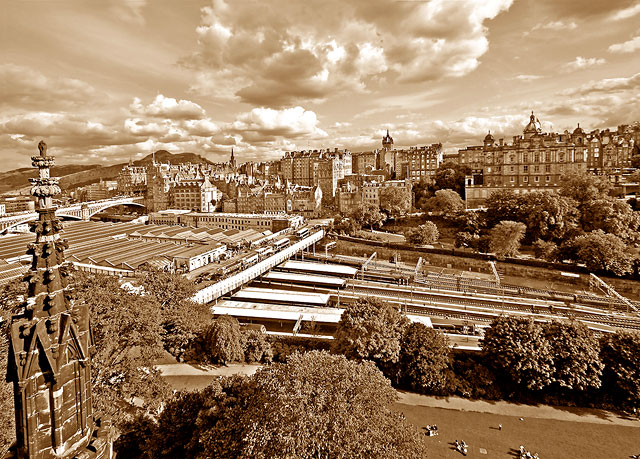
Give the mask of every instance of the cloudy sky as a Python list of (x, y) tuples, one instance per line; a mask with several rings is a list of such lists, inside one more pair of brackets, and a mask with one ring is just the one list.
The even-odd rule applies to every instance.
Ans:
[(487, 131), (506, 138), (520, 133), (532, 109), (547, 130), (573, 129), (578, 122), (589, 130), (640, 120), (640, 1), (636, 0), (321, 0), (0, 0), (0, 170), (27, 167), (40, 139), (45, 139), (60, 163), (112, 163), (140, 157), (158, 149), (195, 152), (215, 161), (227, 160), (232, 145), (240, 161), (275, 159), (285, 150), (340, 147), (358, 151), (379, 147), (383, 131), (389, 128), (397, 147), (442, 142), (449, 151), (470, 144), (479, 144)]

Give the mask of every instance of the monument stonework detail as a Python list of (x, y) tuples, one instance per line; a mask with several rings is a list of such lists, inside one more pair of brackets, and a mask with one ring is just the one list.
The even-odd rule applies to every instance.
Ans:
[(7, 379), (13, 383), (17, 440), (5, 458), (112, 458), (112, 429), (110, 423), (97, 418), (92, 407), (91, 374), (91, 355), (93, 351), (93, 342), (87, 305), (73, 305), (72, 265), (65, 261), (64, 254), (67, 243), (61, 238), (62, 224), (56, 217), (52, 197), (60, 192), (57, 179), (50, 177), (50, 168), (54, 163), (54, 158), (47, 155), (47, 145), (41, 141), (38, 146), (40, 155), (32, 157), (32, 164), (39, 169), (39, 177), (30, 180), (32, 184), (31, 192), (38, 200), (38, 219), (30, 225), (37, 241), (29, 246), (28, 252), (32, 257), (32, 266), (25, 278), (28, 283), (28, 295), (22, 312), (14, 316), (11, 323), (8, 370)]

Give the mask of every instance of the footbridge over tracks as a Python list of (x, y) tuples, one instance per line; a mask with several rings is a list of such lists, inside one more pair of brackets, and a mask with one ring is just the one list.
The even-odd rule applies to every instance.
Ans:
[(216, 300), (226, 294), (239, 288), (265, 273), (271, 269), (289, 259), (295, 254), (309, 247), (320, 240), (324, 237), (324, 230), (319, 229), (303, 239), (282, 250), (252, 266), (238, 273), (223, 280), (198, 291), (192, 298), (193, 301), (199, 303), (208, 303)]
[[(56, 208), (56, 216), (64, 218), (68, 218), (88, 221), (91, 216), (108, 208), (120, 205), (132, 205), (144, 207), (144, 197), (140, 196), (122, 196), (103, 200), (85, 202), (63, 206)], [(37, 212), (21, 212), (0, 217), (0, 232), (4, 232), (10, 228), (27, 222), (35, 220), (38, 216)]]

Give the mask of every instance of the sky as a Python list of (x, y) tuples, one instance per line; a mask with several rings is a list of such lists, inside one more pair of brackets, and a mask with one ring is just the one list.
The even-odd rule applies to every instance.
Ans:
[(441, 142), (447, 152), (481, 143), (487, 132), (506, 139), (521, 133), (532, 110), (546, 131), (604, 128), (640, 121), (640, 0), (321, 0), (0, 0), (0, 171), (29, 166), (41, 138), (46, 141), (58, 164), (111, 164), (140, 158), (158, 149), (199, 154), (212, 161), (227, 161), (232, 147), (239, 162), (279, 159), (284, 151), (339, 147), (355, 152), (379, 148), (387, 128), (399, 148)]

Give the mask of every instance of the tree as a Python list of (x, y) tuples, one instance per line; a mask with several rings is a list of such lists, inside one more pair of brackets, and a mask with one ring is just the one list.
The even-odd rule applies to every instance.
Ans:
[[(286, 364), (274, 364), (259, 371), (248, 379), (249, 390), (241, 391), (236, 403), (209, 429), (204, 428), (200, 438), (204, 448), (203, 455), (209, 457), (266, 458), (285, 457), (309, 458), (320, 457), (353, 458), (357, 457), (418, 458), (425, 457), (425, 442), (415, 429), (407, 424), (403, 417), (389, 409), (398, 396), (387, 381), (371, 362), (358, 363), (324, 352), (313, 351), (305, 354), (294, 354)], [(233, 424), (224, 423), (228, 418)]]
[(553, 380), (558, 386), (582, 391), (592, 388), (599, 388), (601, 384), (602, 365), (599, 354), (599, 344), (593, 332), (584, 323), (573, 321), (569, 323), (554, 322), (543, 325), (544, 333), (550, 344), (554, 362)]
[(558, 256), (558, 248), (556, 244), (552, 242), (549, 242), (539, 239), (534, 242), (533, 246), (534, 252), (535, 257), (538, 258), (549, 261), (556, 261)]
[(560, 190), (561, 195), (574, 199), (580, 205), (598, 199), (606, 198), (613, 187), (606, 176), (597, 176), (582, 172), (576, 171), (563, 175), (560, 180), (562, 184)]
[(486, 216), (486, 223), (487, 227), (493, 227), (501, 221), (521, 221), (522, 216), (521, 207), (522, 207), (521, 196), (516, 194), (510, 190), (494, 191), (485, 202), (485, 206), (487, 207)]
[(7, 374), (8, 339), (7, 339), (12, 316), (21, 312), (22, 306), (27, 293), (27, 284), (20, 279), (16, 279), (0, 286), (0, 332), (2, 337), (0, 340), (0, 375), (2, 375), (0, 382), (0, 457), (3, 457), (11, 444), (15, 441), (15, 422), (14, 409), (13, 386), (7, 382), (4, 376)]
[(145, 290), (160, 306), (158, 311), (162, 328), (161, 334), (164, 348), (177, 357), (181, 356), (192, 340), (202, 332), (203, 324), (209, 322), (210, 314), (206, 305), (195, 303), (191, 299), (196, 290), (195, 284), (187, 279), (180, 275), (153, 270), (140, 275), (138, 279)]
[(425, 209), (434, 212), (439, 213), (447, 217), (452, 217), (464, 210), (465, 206), (464, 202), (458, 193), (450, 189), (442, 189), (435, 192), (435, 196), (429, 199), (426, 204)]
[(471, 173), (471, 167), (451, 162), (446, 162), (439, 166), (434, 175), (434, 188), (438, 190), (450, 189), (456, 192), (464, 199), (465, 197), (465, 177)]
[(640, 237), (638, 230), (640, 223), (640, 215), (632, 209), (628, 203), (613, 198), (607, 197), (606, 198), (593, 200), (583, 204), (581, 222), (583, 230), (587, 232), (598, 230), (602, 230), (606, 233), (614, 234), (627, 242), (636, 242)]
[(339, 321), (332, 345), (332, 352), (343, 354), (348, 358), (358, 360), (371, 360), (384, 370), (390, 370), (391, 364), (397, 363), (400, 355), (401, 339), (409, 320), (394, 307), (389, 304), (378, 299), (358, 299), (357, 301), (347, 306)]
[(640, 408), (640, 333), (636, 331), (617, 330), (615, 334), (608, 334), (603, 337), (601, 343), (601, 358), (604, 365), (603, 378), (603, 387), (606, 392), (610, 393), (619, 408)]
[(79, 272), (74, 275), (76, 286), (76, 295), (75, 304), (89, 304), (91, 312), (90, 320), (96, 347), (96, 352), (92, 360), (92, 381), (94, 405), (99, 410), (114, 418), (117, 424), (124, 421), (131, 402), (136, 398), (144, 402), (144, 407), (149, 410), (155, 410), (169, 389), (152, 362), (161, 356), (162, 344), (157, 303), (150, 296), (142, 296), (126, 292), (121, 288), (116, 277), (100, 275), (93, 275)]
[(198, 457), (214, 457), (218, 459), (281, 458), (356, 458), (424, 458), (426, 452), (424, 439), (402, 416), (392, 411), (391, 406), (398, 396), (389, 383), (371, 362), (358, 363), (326, 352), (313, 351), (305, 354), (293, 354), (285, 364), (279, 363), (265, 367), (249, 377), (237, 376), (222, 378), (200, 392), (178, 393), (169, 401), (152, 429), (152, 434), (143, 447), (150, 458)]
[(439, 236), (439, 231), (437, 227), (433, 222), (428, 221), (421, 225), (417, 228), (412, 228), (406, 231), (405, 236), (406, 241), (412, 244), (421, 245), (432, 244), (438, 240)]
[(560, 240), (568, 233), (575, 230), (578, 226), (578, 220), (579, 212), (577, 208), (577, 204), (573, 199), (557, 195), (547, 192), (532, 192), (522, 196), (519, 200), (519, 216), (518, 220), (527, 225), (526, 241), (533, 241), (537, 239), (548, 240)]
[(540, 390), (550, 385), (553, 380), (554, 363), (551, 346), (543, 331), (541, 326), (534, 323), (533, 319), (529, 319), (500, 316), (494, 320), (486, 332), (481, 345), (487, 361), (492, 363), (498, 371), (505, 375), (511, 382), (531, 390)]
[(411, 210), (412, 198), (411, 190), (406, 187), (383, 187), (380, 191), (380, 207), (389, 217), (396, 218), (407, 214)]
[(225, 365), (230, 362), (242, 360), (244, 355), (241, 345), (241, 335), (238, 322), (234, 317), (227, 315), (221, 315), (212, 322), (207, 331), (205, 337), (207, 353), (211, 361)]
[(446, 379), (445, 371), (449, 365), (449, 349), (447, 339), (441, 332), (428, 327), (420, 323), (416, 322), (410, 324), (405, 331), (402, 340), (399, 364), (400, 381), (403, 385), (421, 393), (438, 393), (444, 388)]
[(413, 200), (416, 209), (424, 210), (428, 199), (433, 196), (430, 183), (423, 178), (417, 183), (413, 184), (412, 190), (413, 196)]
[(568, 242), (568, 245), (574, 250), (565, 250), (564, 253), (570, 259), (583, 263), (591, 271), (608, 271), (616, 275), (621, 276), (632, 272), (637, 255), (629, 252), (628, 248), (620, 238), (613, 234), (606, 234), (601, 230), (597, 230), (586, 234), (579, 236)]
[(526, 226), (523, 223), (511, 221), (502, 221), (490, 230), (490, 250), (501, 258), (507, 256), (515, 256), (518, 252), (520, 246), (520, 242), (524, 236), (526, 230)]
[(380, 210), (377, 206), (370, 204), (360, 204), (353, 213), (350, 218), (351, 218), (358, 222), (363, 226), (368, 226), (372, 229), (380, 225), (384, 222), (386, 218), (384, 214), (380, 212)]
[(263, 362), (271, 362), (273, 355), (270, 342), (267, 339), (264, 332), (256, 330), (247, 330), (245, 331), (241, 331), (240, 342), (244, 357), (244, 361), (248, 363)]

